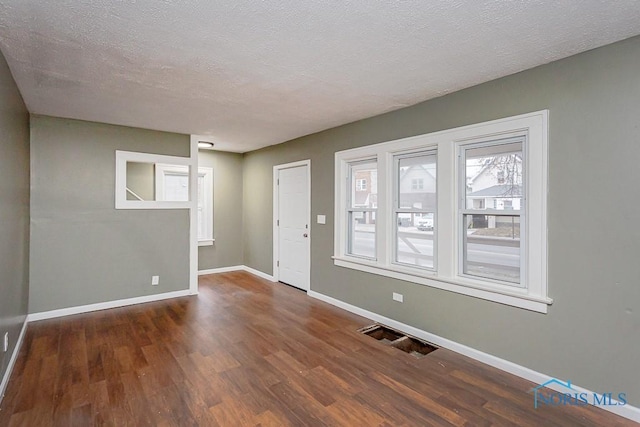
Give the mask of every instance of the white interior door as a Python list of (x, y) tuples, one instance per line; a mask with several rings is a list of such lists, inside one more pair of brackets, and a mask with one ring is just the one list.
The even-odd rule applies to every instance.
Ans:
[(277, 177), (278, 181), (277, 185), (278, 191), (277, 197), (278, 209), (277, 227), (278, 235), (277, 265), (278, 271), (278, 280), (304, 290), (309, 290), (309, 275), (310, 271), (309, 252), (309, 237), (310, 233), (309, 226), (309, 184), (308, 179), (309, 164), (299, 166), (278, 169)]

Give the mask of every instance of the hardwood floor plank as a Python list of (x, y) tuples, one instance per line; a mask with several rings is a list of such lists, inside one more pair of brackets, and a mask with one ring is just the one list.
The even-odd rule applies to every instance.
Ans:
[(87, 404), (77, 407), (72, 410), (71, 421), (70, 425), (74, 426), (89, 425), (92, 423), (92, 409), (90, 404)]
[(344, 401), (337, 401), (327, 408), (334, 420), (338, 422), (341, 425), (346, 427), (357, 426), (376, 426), (381, 424), (386, 421), (382, 415), (376, 412), (370, 411), (370, 409), (356, 401), (347, 402), (343, 400)]
[(385, 420), (382, 425), (392, 420), (394, 425), (404, 425), (413, 426), (417, 425), (424, 426), (434, 426), (446, 424), (441, 418), (431, 414), (421, 408), (412, 408), (410, 403), (406, 404), (407, 401), (398, 400), (397, 395), (390, 390), (385, 389), (381, 392), (379, 389), (369, 388), (353, 396), (353, 399), (358, 402), (365, 408), (370, 411), (380, 414)]
[(39, 378), (41, 374), (41, 369), (43, 362), (41, 358), (35, 358), (25, 362), (23, 373), (20, 377), (19, 381), (10, 382), (7, 387), (19, 387), (19, 391), (14, 400), (16, 412), (21, 412), (29, 410), (33, 408), (37, 401), (37, 393), (39, 382)]
[(278, 417), (271, 411), (266, 411), (253, 418), (254, 419), (256, 427), (279, 427), (283, 426), (282, 420)]
[(51, 412), (41, 407), (36, 407), (36, 408), (23, 412), (19, 412), (12, 415), (8, 424), (0, 424), (1, 425), (7, 425), (10, 427), (29, 427), (40, 426), (45, 427), (54, 426)]
[(200, 295), (30, 323), (0, 411), (0, 426), (213, 426), (498, 426), (521, 425), (569, 426), (627, 426), (636, 424), (594, 407), (545, 407), (534, 410), (531, 389), (534, 384), (442, 348), (419, 359), (356, 331), (373, 322), (314, 299), (289, 286), (274, 284), (241, 271), (200, 277)]
[(445, 420), (449, 423), (456, 426), (463, 426), (467, 422), (454, 411), (439, 404), (428, 396), (421, 394), (399, 382), (395, 380), (377, 372), (372, 372), (370, 375), (379, 383), (394, 391), (403, 398), (418, 402), (421, 407)]
[(230, 398), (224, 398), (221, 403), (210, 408), (211, 411), (220, 426), (230, 426), (234, 425), (241, 426), (245, 426), (254, 425), (254, 417), (251, 411), (245, 406), (241, 400)]
[(307, 394), (297, 389), (288, 382), (284, 381), (270, 387), (269, 390), (274, 398), (281, 403), (280, 407), (283, 413), (285, 413), (294, 425), (315, 425), (324, 426), (328, 424), (322, 420), (327, 414), (324, 409), (320, 404), (309, 398)]

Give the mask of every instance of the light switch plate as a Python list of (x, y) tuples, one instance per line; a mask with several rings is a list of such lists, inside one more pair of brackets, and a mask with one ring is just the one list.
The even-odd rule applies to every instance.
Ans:
[(320, 224), (326, 224), (326, 215), (317, 215), (317, 223)]

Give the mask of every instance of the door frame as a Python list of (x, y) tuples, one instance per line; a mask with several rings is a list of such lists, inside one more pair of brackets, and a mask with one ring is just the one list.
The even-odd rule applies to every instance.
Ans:
[(307, 279), (308, 287), (306, 291), (310, 290), (311, 286), (310, 275), (311, 271), (311, 181), (311, 160), (308, 159), (299, 161), (273, 166), (273, 257), (273, 277), (275, 282), (279, 281), (279, 268), (278, 264), (279, 256), (279, 228), (278, 224), (279, 212), (279, 197), (278, 178), (280, 170), (303, 166), (307, 167), (308, 216), (307, 219), (309, 237), (307, 239), (307, 269), (308, 275)]

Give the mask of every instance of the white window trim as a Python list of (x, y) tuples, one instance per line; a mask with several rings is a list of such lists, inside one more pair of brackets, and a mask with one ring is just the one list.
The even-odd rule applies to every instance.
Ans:
[[(335, 215), (334, 264), (340, 266), (416, 283), (530, 310), (545, 313), (552, 300), (548, 298), (547, 279), (547, 226), (546, 222), (548, 137), (548, 109), (536, 112), (442, 131), (338, 152), (335, 155)], [(461, 145), (473, 142), (489, 141), (526, 133), (527, 139), (524, 149), (526, 177), (524, 191), (526, 199), (524, 216), (526, 220), (524, 233), (528, 238), (523, 242), (522, 255), (525, 266), (526, 288), (518, 288), (495, 281), (461, 276), (459, 272), (459, 242), (461, 226), (458, 213), (459, 166), (458, 157)], [(436, 272), (393, 263), (393, 238), (392, 215), (394, 154), (424, 149), (437, 149), (438, 169), (437, 190), (438, 222), (436, 246)], [(346, 202), (348, 198), (346, 180), (349, 163), (376, 157), (378, 164), (378, 211), (376, 217), (376, 260), (363, 259), (349, 255), (346, 251), (347, 243)]]
[(211, 246), (215, 243), (214, 232), (214, 209), (213, 200), (214, 182), (213, 168), (207, 167), (198, 167), (198, 174), (204, 178), (204, 209), (203, 216), (206, 218), (205, 223), (205, 238), (198, 241), (198, 246)]
[(192, 207), (191, 201), (161, 201), (153, 200), (149, 201), (135, 200), (127, 200), (127, 187), (126, 183), (127, 167), (127, 162), (148, 163), (152, 164), (165, 163), (183, 166), (189, 168), (193, 161), (192, 158), (162, 155), (116, 150), (115, 209), (187, 209)]
[[(213, 169), (209, 167), (198, 167), (198, 178), (204, 177), (204, 195), (205, 193), (203, 215), (205, 219), (204, 228), (205, 226), (204, 238), (198, 237), (198, 246), (212, 246), (215, 241), (213, 234)], [(164, 176), (168, 173), (183, 174), (188, 176), (188, 168), (184, 166), (177, 166), (173, 164), (167, 164), (157, 163), (155, 169), (155, 190), (157, 201), (163, 201), (164, 195)]]

